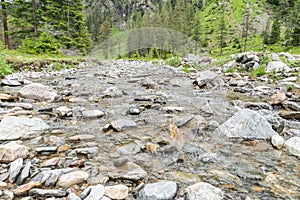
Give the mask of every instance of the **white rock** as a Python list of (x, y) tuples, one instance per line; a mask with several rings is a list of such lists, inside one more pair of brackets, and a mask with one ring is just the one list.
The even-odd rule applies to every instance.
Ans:
[(284, 63), (285, 62), (280, 61), (270, 61), (267, 66), (266, 68), (266, 72), (288, 72), (292, 70)]
[(13, 141), (4, 145), (0, 145), (0, 162), (8, 163), (13, 161), (19, 158), (21, 158), (25, 159), (29, 154), (28, 148), (26, 146), (22, 145), (21, 146), (22, 142), (20, 141)]
[(62, 107), (58, 107), (56, 110), (56, 111), (58, 115), (58, 116), (63, 117), (68, 116), (66, 117), (72, 116), (73, 112), (72, 109), (69, 108), (65, 106), (60, 106)]
[(172, 181), (162, 181), (160, 182), (147, 184), (144, 188), (140, 191), (139, 196), (141, 200), (173, 200), (177, 193), (178, 187), (176, 183)]
[(59, 177), (59, 179), (57, 183), (57, 185), (64, 188), (68, 188), (73, 185), (86, 181), (88, 179), (89, 175), (87, 172), (83, 171), (74, 171), (76, 172), (71, 172), (63, 175)]
[(112, 199), (117, 199), (117, 200), (121, 199), (125, 199), (128, 195), (128, 192), (129, 190), (127, 186), (119, 184), (119, 185), (110, 186), (106, 186), (104, 189), (104, 195)]
[(218, 188), (208, 183), (202, 182), (200, 182), (190, 186), (185, 190), (187, 194), (187, 200), (221, 200), (224, 198), (224, 194), (221, 189)]
[(51, 89), (50, 87), (37, 83), (34, 83), (27, 85), (20, 89), (19, 92), (21, 95), (22, 96), (29, 99), (33, 99), (43, 101), (50, 101), (50, 102), (54, 101), (57, 96), (58, 96), (56, 92)]
[(281, 149), (283, 146), (285, 141), (284, 140), (282, 136), (278, 135), (273, 135), (271, 139), (271, 142), (273, 146), (277, 149)]
[(300, 137), (293, 137), (289, 139), (285, 142), (285, 144), (286, 150), (293, 155), (300, 157)]

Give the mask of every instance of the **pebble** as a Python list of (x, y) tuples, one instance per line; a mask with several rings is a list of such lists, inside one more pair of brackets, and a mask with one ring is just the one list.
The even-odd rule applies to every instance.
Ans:
[(72, 109), (69, 108), (65, 106), (60, 106), (62, 107), (58, 107), (56, 110), (56, 114), (57, 112), (58, 116), (63, 117), (69, 117), (73, 115), (73, 113)]
[(284, 145), (288, 152), (295, 156), (296, 156), (300, 157), (300, 137), (293, 137), (289, 139), (285, 142), (285, 144)]
[(75, 151), (77, 154), (92, 155), (97, 155), (99, 151), (99, 148), (97, 147), (91, 147), (87, 148), (79, 148), (75, 149)]
[(178, 187), (176, 183), (171, 181), (159, 181), (161, 182), (147, 184), (139, 193), (139, 198), (142, 200), (173, 200), (177, 193)]
[(14, 194), (18, 196), (23, 195), (24, 195), (30, 190), (33, 188), (40, 187), (41, 185), (41, 183), (39, 182), (29, 182), (25, 184), (20, 186), (14, 190)]
[(1, 81), (1, 85), (13, 87), (21, 86), (22, 84), (22, 83), (16, 80), (11, 80), (5, 79)]
[(111, 178), (116, 179), (125, 179), (132, 180), (136, 181), (141, 179), (147, 176), (147, 172), (143, 170), (140, 166), (132, 162), (127, 162), (122, 165), (118, 167), (116, 167), (113, 171), (108, 174)]
[(18, 176), (17, 180), (17, 184), (20, 185), (24, 183), (27, 178), (28, 178), (30, 174), (31, 162), (29, 161), (27, 161), (24, 166), (22, 170), (20, 175)]
[(26, 146), (22, 145), (22, 142), (20, 141), (13, 141), (3, 145), (0, 145), (0, 161), (6, 163), (12, 162), (13, 161), (19, 158), (21, 158), (25, 159), (29, 154), (28, 148)]
[(202, 182), (200, 182), (188, 187), (185, 190), (187, 194), (186, 199), (189, 200), (221, 200), (224, 198), (224, 194), (222, 190), (208, 183)]
[(10, 164), (9, 173), (9, 182), (14, 183), (16, 180), (22, 168), (23, 164), (23, 159), (21, 158), (19, 158), (17, 159)]
[(121, 199), (125, 199), (128, 195), (129, 188), (127, 186), (119, 184), (119, 185), (110, 186), (106, 186), (104, 189), (104, 195), (112, 199), (121, 200)]
[(74, 193), (69, 193), (68, 197), (67, 195), (67, 200), (83, 200), (79, 197)]
[(106, 114), (102, 111), (98, 110), (87, 110), (82, 112), (82, 116), (85, 118), (99, 118), (105, 115)]
[(281, 149), (283, 147), (284, 143), (285, 142), (283, 137), (279, 135), (273, 135), (271, 139), (271, 142), (273, 146), (277, 149)]
[(131, 120), (125, 119), (118, 119), (120, 120), (113, 121), (111, 124), (111, 125), (113, 128), (115, 130), (119, 132), (124, 130), (126, 128), (135, 128), (137, 126), (135, 122)]
[(53, 153), (57, 151), (58, 147), (56, 146), (50, 146), (46, 147), (40, 147), (36, 148), (36, 152), (41, 153), (45, 152), (49, 153), (49, 152)]
[(84, 182), (85, 181), (88, 179), (89, 175), (87, 172), (83, 171), (74, 171), (76, 172), (71, 172), (60, 176), (58, 180), (57, 185), (64, 188), (68, 188), (73, 185)]
[(41, 165), (43, 167), (47, 167), (56, 166), (60, 160), (60, 158), (56, 157), (49, 159), (44, 161)]
[(80, 195), (81, 199), (88, 200), (98, 200), (102, 198), (104, 194), (104, 189), (103, 185), (98, 184), (98, 185), (88, 187), (84, 192)]
[(94, 140), (96, 137), (94, 135), (90, 135), (85, 134), (81, 135), (77, 135), (69, 137), (68, 138), (69, 141), (85, 141)]

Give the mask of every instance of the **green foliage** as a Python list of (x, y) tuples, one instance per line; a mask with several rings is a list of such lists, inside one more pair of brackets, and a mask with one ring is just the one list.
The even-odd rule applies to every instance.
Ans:
[(60, 52), (59, 48), (61, 47), (57, 40), (52, 36), (51, 36), (44, 33), (37, 39), (31, 39), (27, 38), (22, 41), (22, 44), (19, 49), (21, 52), (31, 54), (48, 54), (50, 55), (55, 54), (59, 54)]
[(226, 73), (233, 73), (235, 70), (235, 68), (233, 67), (229, 67), (226, 71)]
[(178, 67), (180, 64), (180, 58), (178, 57), (172, 57), (168, 59), (167, 58), (166, 63), (168, 65)]
[(262, 76), (266, 74), (266, 67), (262, 65), (263, 66), (260, 66), (254, 69), (252, 69), (250, 73), (250, 77), (258, 77)]
[(290, 84), (286, 86), (286, 88), (287, 92), (291, 92), (295, 90), (296, 88), (294, 84)]
[(13, 73), (13, 70), (10, 66), (2, 56), (0, 56), (0, 78), (1, 78), (9, 74)]
[(278, 19), (276, 19), (273, 24), (271, 34), (269, 41), (270, 44), (274, 44), (278, 42), (280, 39), (280, 24)]

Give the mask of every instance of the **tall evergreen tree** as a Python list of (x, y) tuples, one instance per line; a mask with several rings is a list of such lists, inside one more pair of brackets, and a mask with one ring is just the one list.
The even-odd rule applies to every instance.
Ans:
[(274, 19), (276, 20), (273, 22), (271, 34), (269, 42), (270, 44), (274, 44), (278, 42), (280, 39), (280, 24), (278, 19)]

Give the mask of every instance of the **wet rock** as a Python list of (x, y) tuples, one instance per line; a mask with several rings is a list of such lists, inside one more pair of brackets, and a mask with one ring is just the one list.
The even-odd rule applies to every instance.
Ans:
[(44, 197), (63, 197), (67, 196), (67, 192), (62, 190), (54, 189), (38, 189), (34, 188), (36, 189), (32, 189), (29, 191), (29, 195), (33, 196)]
[(73, 115), (73, 113), (72, 109), (69, 108), (65, 106), (60, 106), (62, 107), (58, 107), (56, 110), (56, 114), (57, 112), (58, 116), (63, 117), (69, 117)]
[(19, 174), (22, 168), (23, 164), (23, 159), (21, 158), (19, 158), (17, 159), (10, 164), (9, 173), (9, 182), (14, 183), (16, 181), (17, 177)]
[(25, 159), (29, 154), (28, 148), (26, 146), (22, 145), (22, 142), (20, 141), (13, 141), (4, 145), (0, 145), (0, 161), (6, 163), (12, 162), (13, 161), (19, 158), (21, 158)]
[(104, 187), (102, 185), (98, 184), (98, 185), (88, 187), (84, 192), (80, 195), (81, 199), (88, 200), (98, 200), (102, 199), (102, 198), (104, 194)]
[(125, 129), (126, 128), (135, 128), (137, 126), (135, 122), (127, 119), (118, 119), (120, 120), (113, 121), (111, 124), (112, 128), (117, 131), (119, 132)]
[(127, 186), (119, 184), (119, 185), (110, 186), (106, 186), (104, 189), (104, 195), (112, 199), (117, 199), (117, 200), (121, 199), (125, 199), (128, 195), (129, 188)]
[(280, 113), (279, 111), (279, 116), (285, 119), (292, 120), (296, 120), (300, 121), (300, 112), (294, 111), (281, 111)]
[(148, 184), (139, 192), (139, 196), (141, 200), (173, 200), (177, 193), (178, 187), (176, 183), (171, 181), (162, 181), (160, 182)]
[(248, 109), (243, 109), (237, 113), (228, 120), (221, 125), (215, 130), (215, 134), (222, 135), (223, 135), (230, 138), (235, 138), (256, 139), (266, 139), (272, 137), (272, 136), (277, 134), (272, 128), (270, 124), (261, 115), (255, 111)]
[(85, 118), (97, 118), (101, 117), (105, 115), (105, 113), (99, 110), (87, 110), (82, 112), (82, 116)]
[(18, 196), (22, 195), (26, 195), (24, 194), (28, 193), (28, 191), (34, 188), (42, 186), (41, 185), (41, 183), (39, 182), (29, 182), (25, 184), (20, 186), (14, 190), (14, 194)]
[(202, 88), (207, 87), (205, 88), (210, 89), (222, 86), (224, 85), (224, 81), (220, 78), (219, 78), (217, 74), (211, 71), (207, 70), (199, 73), (197, 78), (194, 83), (195, 84)]
[(27, 85), (20, 89), (19, 91), (20, 95), (24, 97), (29, 99), (33, 99), (43, 101), (50, 101), (50, 102), (54, 101), (57, 96), (58, 96), (57, 93), (47, 86), (37, 83), (33, 83), (28, 85)]
[(290, 69), (284, 62), (280, 61), (270, 61), (267, 66), (266, 68), (266, 72), (287, 72), (291, 71), (291, 67)]
[(285, 108), (290, 109), (294, 111), (300, 111), (300, 105), (298, 103), (290, 101), (285, 101), (282, 103)]
[(147, 176), (147, 172), (144, 171), (141, 167), (136, 164), (132, 162), (127, 162), (122, 165), (118, 167), (116, 167), (113, 171), (108, 174), (111, 178), (116, 179), (122, 179), (135, 180), (139, 180)]
[(202, 182), (200, 182), (190, 186), (185, 190), (187, 194), (186, 197), (187, 200), (221, 200), (224, 198), (224, 194), (221, 189), (218, 188), (208, 183)]
[(59, 177), (59, 179), (57, 183), (57, 185), (64, 188), (68, 188), (73, 185), (84, 182), (85, 181), (88, 179), (89, 175), (87, 172), (83, 171), (74, 171), (76, 172), (71, 172), (63, 175)]
[(0, 140), (16, 140), (22, 137), (24, 138), (32, 134), (39, 134), (43, 131), (44, 131), (50, 128), (49, 127), (43, 120), (38, 118), (34, 118), (20, 117), (11, 116), (9, 117), (4, 117), (0, 123), (0, 128), (1, 132), (0, 136)]
[(72, 136), (67, 139), (70, 141), (87, 141), (94, 140), (96, 137), (93, 135), (81, 134), (83, 135), (78, 135)]
[(288, 152), (295, 156), (296, 156), (300, 157), (300, 137), (293, 137), (289, 139), (285, 142), (285, 144), (284, 145)]
[(120, 97), (124, 94), (123, 93), (119, 88), (115, 87), (110, 87), (106, 89), (103, 93), (104, 97)]
[(277, 149), (281, 149), (283, 146), (285, 141), (284, 140), (282, 136), (278, 135), (273, 135), (271, 139), (271, 142), (273, 146)]
[(68, 197), (67, 195), (67, 200), (83, 200), (79, 197), (74, 193), (69, 193)]
[(29, 177), (30, 173), (31, 162), (29, 161), (27, 161), (24, 166), (22, 170), (20, 175), (18, 176), (17, 180), (17, 184), (19, 185), (23, 184), (28, 177)]

